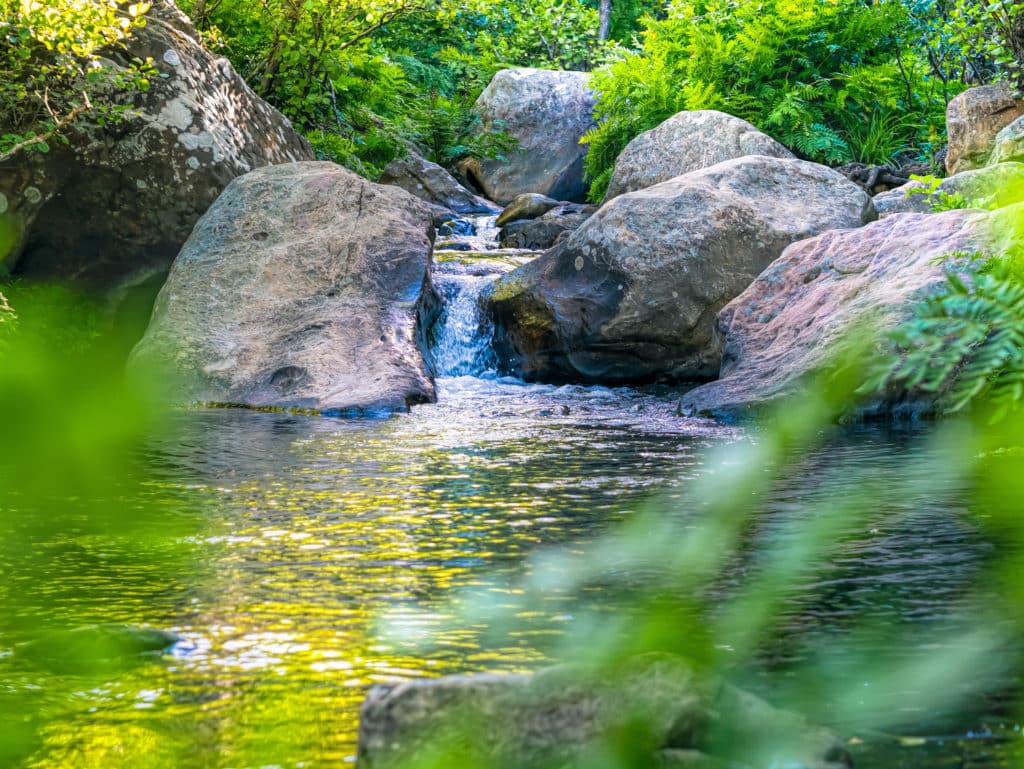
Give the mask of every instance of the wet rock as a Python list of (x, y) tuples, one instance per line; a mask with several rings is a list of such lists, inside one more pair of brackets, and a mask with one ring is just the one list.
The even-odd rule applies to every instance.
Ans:
[(469, 159), (459, 164), (459, 171), (488, 198), (504, 205), (522, 193), (538, 193), (558, 200), (581, 201), (587, 193), (583, 178), (583, 161), (587, 148), (578, 141), (595, 123), (593, 115), (594, 95), (589, 89), (589, 77), (586, 73), (520, 68), (499, 71), (476, 101), (475, 109), (485, 130), (503, 130), (519, 141), (519, 149), (508, 154), (506, 159)]
[[(717, 338), (724, 351), (720, 379), (685, 394), (684, 405), (693, 411), (733, 418), (755, 413), (780, 398), (800, 392), (803, 382), (836, 355), (844, 338), (863, 322), (870, 322), (873, 336), (878, 338), (910, 316), (914, 303), (946, 282), (939, 258), (955, 252), (974, 252), (986, 241), (986, 223), (992, 215), (976, 210), (956, 210), (938, 214), (896, 214), (857, 230), (835, 230), (790, 246), (747, 290), (722, 310), (717, 320)], [(895, 392), (892, 397), (865, 405), (863, 415), (909, 411), (921, 414), (930, 410), (930, 402)]]
[(396, 159), (386, 166), (379, 180), (381, 184), (398, 186), (426, 202), (442, 206), (458, 214), (484, 214), (497, 212), (499, 208), (469, 191), (441, 166), (415, 154), (410, 153), (404, 157)]
[(181, 378), (178, 400), (309, 409), (329, 414), (401, 409), (434, 399), (434, 388), (420, 350), (421, 334), (434, 300), (429, 274), (433, 229), (429, 207), (399, 188), (374, 184), (332, 163), (312, 162), (260, 169), (234, 181), (197, 225), (174, 265), (157, 301), (149, 329), (133, 354), (133, 362), (169, 365)]
[(468, 675), (376, 685), (364, 700), (360, 716), (358, 762), (363, 769), (399, 768), (412, 758), (452, 749), (464, 766), (570, 767), (587, 765), (587, 758), (612, 750), (610, 742), (631, 734), (638, 736), (636, 748), (649, 751), (647, 764), (665, 766), (768, 766), (807, 767), (839, 767), (852, 765), (848, 753), (834, 735), (713, 677), (699, 676), (682, 660), (662, 656), (641, 658), (613, 673), (594, 674), (573, 665), (551, 668), (532, 675)]
[(952, 174), (983, 167), (988, 163), (994, 149), (997, 134), (1024, 114), (1024, 103), (1008, 83), (1004, 83), (970, 88), (952, 99), (947, 108), (946, 122), (949, 143), (946, 159), (947, 170)]
[[(20, 155), (0, 167), (0, 199), (6, 201), (0, 220), (0, 263), (29, 279), (71, 281), (100, 292), (154, 274), (162, 277), (199, 218), (231, 180), (259, 166), (313, 159), (313, 150), (280, 113), (255, 95), (226, 61), (203, 48), (191, 23), (170, 0), (155, 0), (144, 27), (125, 45), (129, 55), (143, 59), (151, 56), (162, 76), (153, 78), (151, 90), (138, 96), (127, 123), (101, 126), (84, 122), (70, 137), (69, 146), (55, 144), (50, 153)], [(111, 94), (110, 99), (126, 98), (124, 94)], [(106, 66), (120, 66), (111, 59)]]
[(500, 244), (502, 248), (515, 248), (539, 250), (545, 250), (555, 245), (559, 240), (575, 231), (592, 215), (583, 211), (581, 206), (570, 207), (560, 206), (545, 213), (537, 219), (513, 221), (505, 226), (500, 232)]
[(943, 180), (933, 194), (907, 194), (912, 190), (925, 187), (921, 182), (913, 181), (901, 187), (875, 196), (873, 201), (880, 218), (899, 213), (934, 213), (937, 207), (950, 204), (950, 196), (959, 196), (960, 207), (998, 208), (1024, 201), (1024, 163), (1008, 162), (960, 173)]
[(801, 160), (751, 156), (721, 163), (609, 201), (571, 236), (551, 251), (499, 280), (486, 301), (496, 322), (496, 343), (505, 365), (526, 378), (548, 381), (618, 382), (660, 378), (679, 380), (714, 377), (719, 371), (721, 350), (713, 341), (715, 314), (739, 293), (790, 244), (829, 229), (859, 226), (875, 216), (868, 195), (831, 169)]
[(516, 197), (502, 212), (495, 223), (499, 227), (518, 220), (530, 220), (538, 218), (552, 209), (559, 206), (559, 202), (546, 196), (535, 193), (526, 193)]
[(437, 228), (439, 236), (448, 237), (462, 236), (462, 237), (475, 235), (477, 231), (476, 225), (470, 220), (458, 218), (453, 218), (445, 221)]
[(790, 159), (794, 155), (782, 145), (742, 119), (713, 110), (679, 112), (656, 127), (635, 137), (617, 158), (604, 200), (609, 200), (619, 195), (649, 187), (680, 175), (711, 166), (723, 161), (750, 155), (762, 155)]

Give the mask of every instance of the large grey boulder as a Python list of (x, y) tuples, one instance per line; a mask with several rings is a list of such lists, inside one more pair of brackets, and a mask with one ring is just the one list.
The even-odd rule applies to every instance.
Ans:
[[(24, 277), (75, 282), (102, 291), (127, 281), (165, 272), (198, 220), (232, 179), (253, 169), (272, 164), (313, 159), (313, 150), (282, 115), (254, 94), (224, 58), (214, 56), (202, 46), (191, 23), (170, 0), (155, 0), (146, 25), (104, 66), (117, 67), (121, 56), (151, 58), (162, 76), (153, 78), (150, 91), (137, 95), (126, 123), (101, 126), (84, 121), (69, 137), (69, 146), (55, 144), (49, 154), (23, 154), (0, 166), (0, 232), (0, 265)], [(125, 99), (125, 94), (109, 94), (111, 103)]]
[[(933, 215), (896, 214), (857, 230), (835, 230), (792, 245), (758, 277), (750, 287), (721, 311), (718, 320), (718, 339), (724, 350), (720, 379), (689, 392), (682, 401), (690, 409), (727, 418), (756, 413), (778, 399), (800, 392), (808, 379), (835, 358), (847, 336), (862, 325), (879, 342), (911, 314), (914, 304), (946, 281), (941, 257), (958, 252), (973, 252), (984, 246), (990, 214), (975, 210), (956, 210)], [(895, 395), (893, 399), (866, 404), (865, 412), (881, 413), (898, 410), (928, 411), (929, 404)]]
[(639, 135), (631, 141), (617, 158), (605, 197), (608, 200), (624, 193), (646, 188), (684, 174), (714, 165), (720, 162), (749, 155), (762, 155), (783, 158), (795, 157), (788, 149), (744, 120), (718, 111), (703, 110), (679, 112), (656, 127)]
[(583, 177), (583, 162), (587, 148), (579, 143), (583, 135), (596, 124), (593, 115), (595, 98), (589, 87), (589, 77), (586, 73), (520, 68), (503, 70), (497, 73), (477, 100), (474, 109), (481, 118), (483, 130), (505, 131), (519, 142), (519, 148), (503, 159), (470, 160), (460, 165), (460, 171), (490, 199), (504, 206), (522, 193), (538, 193), (560, 200), (582, 200), (586, 193)]
[(944, 179), (932, 193), (924, 194), (925, 185), (919, 181), (912, 181), (900, 187), (874, 196), (873, 201), (880, 218), (900, 213), (933, 213), (944, 207), (962, 207), (999, 208), (1024, 200), (1024, 163), (1007, 162), (959, 173)]
[(598, 675), (575, 666), (554, 667), (531, 675), (467, 675), (376, 685), (368, 694), (360, 713), (358, 759), (360, 769), (398, 769), (426, 756), (449, 759), (433, 764), (528, 769), (586, 766), (593, 757), (622, 749), (627, 734), (637, 736), (633, 749), (644, 751), (649, 766), (727, 767), (766, 766), (809, 767), (850, 766), (850, 756), (835, 736), (794, 713), (778, 710), (762, 700), (713, 677), (699, 676), (683, 661), (666, 655), (638, 659), (616, 671)]
[(177, 401), (302, 408), (327, 413), (404, 409), (413, 404), (434, 400), (434, 388), (421, 352), (421, 337), (433, 299), (429, 276), (433, 230), (429, 207), (401, 189), (372, 183), (332, 163), (312, 162), (263, 168), (235, 180), (198, 224), (176, 261), (157, 300), (150, 326), (133, 354), (134, 363), (165, 365), (179, 378)]
[(398, 186), (426, 202), (440, 206), (459, 214), (484, 214), (497, 212), (497, 207), (466, 189), (444, 168), (416, 154), (411, 153), (389, 163), (383, 171), (378, 183)]
[(718, 311), (739, 293), (790, 244), (829, 229), (859, 226), (875, 216), (868, 195), (832, 169), (800, 160), (751, 156), (727, 161), (609, 201), (576, 232), (551, 251), (498, 281), (487, 301), (496, 322), (496, 342), (506, 366), (527, 378), (554, 381), (632, 381), (654, 378), (687, 379), (715, 377), (720, 365), (720, 350), (713, 342), (714, 318)]
[(946, 119), (948, 142), (946, 168), (951, 175), (985, 166), (990, 160), (998, 133), (1024, 114), (1024, 103), (1009, 84), (1004, 82), (991, 85), (971, 88), (954, 97), (948, 105)]

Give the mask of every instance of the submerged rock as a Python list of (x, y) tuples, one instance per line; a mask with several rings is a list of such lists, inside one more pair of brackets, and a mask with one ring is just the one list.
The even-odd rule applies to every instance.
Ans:
[(656, 127), (639, 135), (631, 141), (617, 158), (605, 197), (606, 201), (622, 194), (646, 188), (684, 174), (714, 165), (720, 162), (750, 155), (761, 155), (782, 158), (794, 158), (793, 154), (781, 144), (758, 130), (745, 120), (713, 110), (679, 112)]
[(484, 214), (497, 212), (497, 207), (469, 191), (441, 166), (418, 155), (410, 154), (393, 161), (385, 167), (379, 180), (381, 184), (398, 186), (426, 202), (442, 206), (458, 214)]
[(508, 154), (507, 159), (470, 159), (460, 164), (459, 170), (490, 199), (504, 205), (522, 193), (538, 193), (559, 200), (582, 200), (586, 193), (583, 175), (583, 161), (587, 148), (579, 143), (582, 135), (595, 125), (593, 114), (595, 98), (589, 87), (589, 75), (579, 72), (519, 68), (503, 70), (496, 74), (476, 102), (475, 110), (481, 118), (484, 130), (504, 131), (519, 141), (519, 149)]
[(434, 388), (421, 352), (420, 336), (434, 299), (429, 277), (433, 229), (429, 207), (399, 188), (374, 184), (332, 163), (312, 162), (260, 169), (234, 181), (198, 224), (176, 261), (158, 298), (149, 329), (132, 356), (135, 362), (167, 365), (181, 378), (177, 396), (181, 401), (303, 408), (328, 413), (401, 409), (434, 399)]
[(1024, 163), (1008, 162), (960, 173), (943, 180), (934, 193), (926, 194), (921, 193), (911, 194), (912, 190), (925, 188), (922, 182), (914, 181), (893, 190), (875, 195), (873, 201), (880, 218), (899, 213), (933, 213), (944, 205), (950, 196), (959, 196), (959, 200), (953, 202), (963, 204), (958, 207), (1000, 208), (1024, 200)]
[(1001, 83), (971, 88), (952, 98), (947, 108), (946, 120), (948, 139), (948, 150), (946, 158), (946, 169), (952, 174), (983, 167), (990, 161), (998, 133), (1019, 118), (1024, 115), (1024, 103), (1008, 83)]
[(762, 700), (714, 678), (698, 676), (684, 661), (666, 656), (640, 658), (613, 674), (596, 675), (580, 667), (562, 666), (530, 675), (465, 675), (374, 686), (364, 702), (360, 714), (358, 764), (363, 769), (398, 769), (415, 757), (449, 755), (453, 765), (529, 768), (586, 766), (588, 757), (623, 747), (623, 740), (633, 737), (633, 748), (644, 751), (650, 766), (725, 766), (850, 767), (850, 756), (835, 736), (796, 714), (776, 709)]
[(70, 672), (95, 670), (98, 665), (130, 664), (143, 657), (165, 653), (182, 640), (177, 634), (154, 628), (142, 628), (116, 623), (107, 623), (77, 627), (72, 629), (53, 631), (20, 645), (16, 649), (16, 654), (55, 670)]
[[(835, 230), (790, 246), (747, 290), (722, 310), (718, 319), (718, 340), (724, 351), (720, 379), (688, 392), (683, 399), (684, 408), (728, 418), (757, 412), (777, 399), (800, 392), (808, 377), (832, 361), (846, 337), (865, 323), (877, 339), (909, 317), (916, 301), (946, 283), (941, 257), (957, 252), (974, 252), (986, 241), (985, 226), (991, 214), (975, 210), (956, 210), (934, 215), (896, 214), (857, 230)], [(883, 414), (895, 411), (928, 412), (930, 402), (894, 392), (892, 398), (867, 404), (863, 413)]]
[[(151, 89), (137, 97), (126, 123), (101, 126), (85, 122), (69, 135), (70, 145), (55, 143), (50, 153), (20, 155), (0, 167), (0, 263), (20, 276), (73, 282), (104, 292), (126, 282), (164, 274), (198, 220), (232, 179), (260, 166), (313, 159), (313, 150), (283, 115), (254, 94), (224, 58), (215, 57), (202, 46), (191, 22), (168, 0), (155, 0), (145, 26), (124, 44), (129, 57), (152, 58), (162, 77), (153, 77)], [(114, 92), (108, 99), (127, 98)], [(105, 66), (120, 66), (109, 59)]]
[(710, 378), (718, 373), (721, 352), (713, 340), (714, 316), (792, 243), (829, 229), (858, 226), (875, 216), (867, 194), (833, 170), (801, 160), (752, 156), (727, 161), (609, 201), (571, 236), (548, 253), (499, 280), (487, 302), (496, 321), (496, 343), (506, 365), (526, 378), (543, 380), (616, 382), (661, 377), (672, 379)]

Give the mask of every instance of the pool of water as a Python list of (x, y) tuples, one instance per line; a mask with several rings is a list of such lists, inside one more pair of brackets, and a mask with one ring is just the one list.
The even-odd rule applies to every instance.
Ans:
[[(677, 416), (677, 398), (656, 391), (533, 385), (497, 378), (449, 377), (440, 379), (440, 402), (386, 419), (349, 421), (229, 410), (182, 413), (178, 428), (151, 446), (150, 472), (202, 507), (202, 530), (192, 536), (199, 568), (142, 597), (122, 590), (119, 574), (111, 573), (103, 619), (174, 629), (186, 639), (171, 655), (79, 691), (48, 734), (33, 766), (333, 767), (354, 761), (358, 705), (373, 682), (468, 671), (532, 669), (546, 663), (545, 642), (575, 621), (573, 611), (554, 599), (547, 611), (531, 612), (497, 644), (487, 639), (484, 625), (452, 623), (452, 591), (476, 587), (507, 603), (529, 553), (565, 542), (586, 553), (587, 542), (654, 502), (670, 511), (699, 472), (707, 449), (752, 439), (739, 429)], [(770, 693), (790, 663), (846, 631), (854, 617), (870, 616), (890, 624), (927, 627), (950, 618), (967, 598), (989, 550), (948, 497), (920, 504), (885, 531), (867, 532), (794, 596), (789, 612), (798, 644), (776, 643), (752, 685)], [(912, 740), (865, 743), (860, 766), (995, 766), (1015, 755), (1014, 724), (1006, 715), (984, 717), (985, 702), (960, 719), (935, 725), (922, 717)], [(862, 429), (849, 430), (764, 501), (760, 536), (771, 537), (773, 523), (822, 494), (814, 479), (828, 468), (851, 462), (883, 484), (904, 458), (920, 451), (917, 432)], [(430, 639), (429, 649), (383, 634), (377, 620), (386, 614), (412, 638)], [(923, 659), (936, 648), (925, 632), (904, 650)], [(837, 724), (851, 734), (857, 724)]]

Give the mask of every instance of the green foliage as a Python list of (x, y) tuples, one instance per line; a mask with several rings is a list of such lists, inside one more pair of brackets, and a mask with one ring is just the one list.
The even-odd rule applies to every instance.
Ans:
[(943, 179), (933, 175), (911, 175), (911, 181), (920, 182), (920, 186), (912, 187), (906, 191), (905, 197), (922, 196), (928, 197), (931, 208), (935, 212), (940, 212), (968, 208), (971, 204), (961, 192), (950, 193), (940, 189)]
[(716, 109), (744, 118), (809, 160), (836, 164), (852, 160), (882, 164), (907, 151), (919, 151), (937, 140), (943, 129), (945, 103), (941, 91), (930, 85), (928, 63), (921, 55), (901, 50), (908, 33), (908, 14), (897, 0), (866, 4), (857, 0), (821, 0), (811, 3), (777, 0), (761, 3), (726, 0), (673, 0), (666, 20), (647, 20), (641, 51), (618, 50), (615, 60), (595, 73), (595, 89), (601, 94), (597, 110), (600, 125), (584, 139), (591, 145), (586, 170), (592, 182), (591, 198), (601, 199), (612, 163), (629, 140), (681, 110)]
[(24, 151), (46, 153), (53, 142), (66, 141), (66, 132), (84, 116), (103, 122), (122, 120), (130, 108), (127, 104), (119, 105), (106, 100), (102, 106), (93, 103), (93, 98), (100, 92), (147, 90), (155, 73), (151, 61), (135, 60), (126, 67), (114, 67), (101, 63), (101, 53), (124, 43), (143, 24), (150, 4), (143, 2), (130, 4), (113, 0), (86, 2), (79, 0), (0, 0), (0, 116), (0, 162)]
[[(882, 392), (895, 387), (937, 398), (945, 412), (954, 413), (976, 407), (986, 410), (993, 420), (1000, 420), (1024, 403), (1024, 239), (1024, 220), (1019, 206), (1009, 206), (990, 215), (987, 238), (995, 245), (989, 253), (951, 254), (943, 260), (947, 267), (947, 284), (915, 306), (913, 316), (892, 335), (893, 351), (878, 362), (863, 391)], [(938, 188), (934, 179), (919, 192), (925, 194)]]

